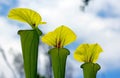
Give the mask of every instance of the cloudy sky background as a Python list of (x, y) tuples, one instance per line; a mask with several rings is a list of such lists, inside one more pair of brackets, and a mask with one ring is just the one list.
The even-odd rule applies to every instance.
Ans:
[[(120, 58), (120, 9), (120, 4), (119, 6), (120, 1), (118, 0), (92, 0), (86, 8), (84, 12), (82, 11), (80, 7), (85, 4), (80, 0), (0, 0), (0, 46), (4, 49), (8, 59), (9, 59), (11, 66), (12, 64), (12, 56), (8, 51), (12, 48), (17, 52), (21, 52), (21, 49), (19, 37), (16, 32), (21, 29), (30, 29), (30, 26), (19, 22), (8, 19), (7, 16), (8, 13), (11, 8), (21, 7), (28, 8), (32, 9), (38, 12), (42, 16), (43, 20), (47, 22), (47, 24), (45, 25), (39, 26), (40, 29), (45, 33), (46, 33), (53, 30), (57, 27), (61, 25), (65, 25), (72, 29), (77, 35), (77, 40), (73, 43), (70, 45), (66, 46), (71, 52), (71, 54), (68, 59), (69, 60), (74, 64), (74, 78), (78, 78), (82, 77), (82, 72), (80, 68), (79, 67), (81, 63), (78, 62), (73, 59), (73, 53), (79, 44), (84, 43), (99, 43), (102, 47), (104, 51), (100, 56), (98, 62), (101, 66), (102, 67), (98, 74), (98, 78), (120, 78), (120, 62), (119, 64)], [(0, 70), (7, 70), (3, 62), (2, 56), (0, 53)], [(12, 77), (11, 73), (9, 72), (12, 72), (8, 70), (8, 78), (9, 78), (10, 75)]]

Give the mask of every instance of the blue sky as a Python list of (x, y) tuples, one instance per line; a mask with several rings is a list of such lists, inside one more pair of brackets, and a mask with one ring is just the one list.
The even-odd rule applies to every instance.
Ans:
[[(119, 0), (92, 0), (88, 6), (87, 6), (85, 12), (81, 11), (79, 7), (83, 5), (82, 1), (78, 0), (53, 0), (49, 1), (45, 0), (30, 0), (32, 1), (26, 0), (0, 0), (0, 26), (1, 24), (0, 34), (1, 38), (0, 39), (0, 46), (5, 49), (8, 58), (11, 59), (13, 58), (7, 52), (10, 48), (14, 48), (15, 51), (17, 51), (21, 52), (20, 44), (19, 40), (19, 36), (17, 35), (17, 31), (20, 29), (29, 29), (30, 27), (26, 24), (21, 23), (16, 21), (13, 21), (7, 18), (7, 15), (10, 9), (17, 7), (21, 7), (30, 8), (36, 11), (42, 15), (43, 21), (47, 21), (47, 24), (43, 26), (38, 27), (45, 33), (46, 33), (53, 30), (57, 27), (63, 24), (68, 26), (70, 28), (74, 30), (78, 37), (76, 41), (70, 45), (66, 46), (66, 47), (70, 49), (71, 53), (70, 57), (67, 59), (70, 60), (74, 65), (74, 69), (75, 69), (74, 73), (74, 77), (76, 78), (80, 78), (82, 77), (82, 73), (80, 68), (79, 67), (82, 63), (77, 62), (73, 59), (72, 55), (77, 46), (82, 43), (98, 43), (103, 47), (104, 51), (100, 56), (98, 62), (101, 66), (102, 68), (98, 74), (98, 78), (120, 78), (120, 62), (119, 64), (120, 57), (119, 52), (120, 54), (120, 47), (119, 49), (120, 43), (120, 17), (120, 9)], [(11, 64), (12, 64), (12, 60), (9, 60)], [(2, 64), (0, 68), (1, 69), (4, 64)], [(10, 76), (12, 74), (8, 72)], [(8, 77), (5, 78), (9, 78), (9, 75)]]
[(12, 8), (16, 7), (18, 3), (17, 0), (6, 0), (8, 1), (1, 0), (0, 3), (1, 7), (0, 5), (0, 15), (2, 16), (6, 16), (11, 8)]

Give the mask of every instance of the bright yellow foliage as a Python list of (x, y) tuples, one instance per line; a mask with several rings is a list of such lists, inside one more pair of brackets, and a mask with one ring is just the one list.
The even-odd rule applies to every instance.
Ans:
[(58, 47), (56, 48), (61, 48), (66, 45), (71, 43), (72, 42), (76, 40), (76, 36), (74, 32), (70, 29), (67, 27), (63, 25), (59, 27), (54, 30), (55, 31), (50, 32), (42, 37), (42, 42), (43, 42), (51, 46)]
[(79, 46), (78, 47), (75, 52), (74, 54), (74, 58), (78, 61), (83, 62), (96, 62), (98, 58), (100, 53), (103, 51), (99, 44), (95, 43), (97, 44), (82, 44)]
[(32, 26), (32, 28), (34, 28), (38, 26), (40, 24), (44, 24), (47, 22), (42, 22), (42, 19), (40, 15), (36, 12), (30, 9), (24, 8), (15, 8), (9, 11), (11, 12), (8, 13), (8, 17), (12, 19), (17, 20), (23, 22), (25, 22)]

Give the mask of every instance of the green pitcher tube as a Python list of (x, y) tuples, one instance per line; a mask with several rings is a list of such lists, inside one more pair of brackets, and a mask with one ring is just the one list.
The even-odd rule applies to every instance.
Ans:
[(88, 62), (89, 63), (85, 63), (81, 65), (81, 67), (83, 70), (84, 78), (96, 78), (97, 73), (100, 69), (100, 65), (96, 63), (92, 63)]
[(40, 37), (42, 33), (39, 29), (38, 26), (42, 24), (46, 24), (47, 23), (42, 21), (42, 16), (41, 18), (40, 14), (33, 10), (28, 8), (14, 8), (10, 10), (8, 14), (8, 17), (11, 19), (26, 23), (30, 25), (32, 29), (30, 30), (22, 30), (18, 31), (18, 33), (20, 36), (21, 43), (22, 49), (23, 58), (24, 62), (24, 69), (26, 78), (37, 78), (37, 65), (38, 53), (39, 37)]
[(37, 78), (37, 64), (38, 52), (39, 38), (40, 35), (38, 34), (38, 30), (37, 32), (34, 28), (34, 30), (20, 30), (18, 33), (20, 36), (22, 48), (23, 57), (24, 63), (24, 69), (26, 77), (27, 78)]
[(70, 53), (68, 49), (64, 48), (54, 48), (50, 50), (49, 49), (49, 53), (50, 55), (52, 60), (52, 64), (54, 76), (54, 78), (65, 78), (65, 74), (66, 62), (67, 57)]
[(103, 50), (99, 44), (97, 43), (92, 44), (84, 43), (85, 44), (80, 44), (74, 53), (74, 57), (76, 60), (80, 62), (84, 62), (81, 66), (81, 67), (83, 70), (84, 78), (96, 78), (97, 73), (100, 69), (101, 68), (99, 64), (95, 63), (98, 59), (100, 53), (104, 51)]
[(54, 77), (55, 78), (65, 78), (66, 61), (67, 57), (70, 53), (68, 49), (67, 49), (63, 47), (71, 43), (76, 40), (76, 36), (75, 34), (71, 29), (64, 25), (61, 25), (61, 26), (57, 28), (53, 31), (46, 34), (41, 38), (43, 40), (41, 41), (49, 45), (50, 46), (54, 47), (47, 52), (51, 55), (50, 56), (52, 61), (52, 66)]

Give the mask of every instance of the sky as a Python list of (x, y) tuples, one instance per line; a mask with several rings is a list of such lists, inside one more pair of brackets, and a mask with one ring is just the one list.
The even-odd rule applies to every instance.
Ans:
[[(89, 4), (85, 9), (83, 12), (80, 7), (84, 5), (82, 1), (80, 0), (0, 0), (0, 45), (4, 50), (6, 55), (10, 62), (11, 65), (12, 63), (12, 54), (7, 52), (12, 48), (17, 52), (21, 52), (20, 40), (17, 31), (21, 29), (30, 29), (30, 25), (26, 24), (16, 21), (10, 20), (12, 19), (7, 18), (7, 15), (10, 9), (19, 7), (32, 9), (39, 13), (42, 17), (43, 21), (45, 21), (48, 23), (45, 25), (38, 26), (44, 34), (53, 30), (57, 27), (61, 25), (65, 25), (72, 29), (76, 34), (77, 36), (77, 40), (70, 45), (66, 46), (66, 48), (70, 49), (71, 53), (71, 54), (68, 58), (69, 61), (73, 64), (74, 70), (74, 78), (81, 78), (82, 76), (82, 72), (80, 68), (79, 68), (82, 63), (78, 62), (73, 59), (73, 55), (74, 51), (77, 47), (79, 45), (82, 43), (97, 43), (101, 45), (104, 51), (104, 52), (101, 53), (99, 58), (97, 62), (101, 65), (101, 69), (98, 73), (98, 78), (120, 78), (120, 62), (119, 64), (120, 56), (120, 29), (120, 9), (119, 0), (92, 0)], [(3, 60), (1, 54), (0, 55), (0, 68), (2, 71), (4, 66)], [(12, 76), (9, 70), (8, 73), (10, 74), (5, 78), (13, 77)]]

